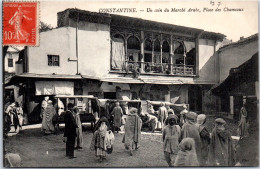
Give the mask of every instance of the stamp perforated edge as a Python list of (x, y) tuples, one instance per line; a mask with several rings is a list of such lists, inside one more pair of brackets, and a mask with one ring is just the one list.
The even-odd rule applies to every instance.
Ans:
[(25, 46), (34, 47), (39, 47), (40, 43), (40, 28), (39, 30), (40, 26), (40, 1), (26, 0), (21, 0), (23, 1), (17, 0), (5, 0), (3, 1), (2, 2), (2, 20), (3, 22), (4, 14), (4, 6), (3, 6), (5, 2), (23, 3), (35, 3), (37, 4), (36, 11), (36, 43), (35, 45), (21, 44), (4, 44), (3, 41), (3, 27), (4, 27), (2, 23), (2, 46), (6, 46), (23, 47), (27, 47)]

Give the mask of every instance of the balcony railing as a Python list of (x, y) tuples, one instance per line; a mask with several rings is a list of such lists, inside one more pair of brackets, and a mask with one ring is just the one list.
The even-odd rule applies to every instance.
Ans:
[(145, 62), (126, 61), (125, 63), (125, 67), (123, 70), (123, 72), (132, 72), (136, 71), (142, 74), (148, 74), (173, 75), (188, 76), (192, 76), (196, 75), (196, 71), (195, 73), (196, 67), (193, 65), (174, 64), (164, 63)]

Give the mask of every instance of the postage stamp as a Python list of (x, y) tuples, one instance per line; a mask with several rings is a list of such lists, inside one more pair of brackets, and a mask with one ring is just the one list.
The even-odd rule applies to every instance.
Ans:
[(3, 2), (3, 45), (27, 46), (37, 46), (38, 44), (39, 39), (38, 34), (39, 36), (38, 27), (39, 23), (38, 14), (38, 9), (39, 3), (37, 2)]

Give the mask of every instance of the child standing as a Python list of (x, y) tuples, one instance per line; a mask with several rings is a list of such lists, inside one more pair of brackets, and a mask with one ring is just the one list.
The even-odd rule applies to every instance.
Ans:
[(195, 143), (193, 138), (184, 138), (181, 142), (179, 146), (180, 149), (178, 153), (175, 161), (174, 166), (186, 166), (184, 167), (191, 166), (199, 166), (198, 159), (197, 159)]
[(96, 153), (96, 156), (100, 158), (99, 161), (102, 162), (103, 158), (106, 157), (106, 151), (107, 149), (106, 144), (105, 137), (107, 133), (108, 128), (107, 119), (105, 117), (101, 117), (101, 118), (98, 123), (91, 142), (90, 149), (90, 150), (94, 151), (95, 149)]
[[(177, 123), (178, 118), (176, 115), (170, 114), (168, 117), (168, 124), (163, 130), (162, 137), (163, 135), (163, 142), (164, 155), (167, 162), (170, 167), (171, 167), (174, 162), (178, 152), (178, 146), (181, 134), (181, 130), (179, 126)], [(173, 161), (171, 160), (172, 158), (173, 160)]]
[(105, 144), (107, 151), (108, 154), (111, 154), (113, 150), (114, 136), (113, 132), (110, 130), (106, 132), (105, 139)]

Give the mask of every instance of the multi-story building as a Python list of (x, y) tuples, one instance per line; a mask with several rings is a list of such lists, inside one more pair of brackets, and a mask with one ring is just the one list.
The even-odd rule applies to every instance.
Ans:
[(39, 47), (27, 47), (25, 50), (25, 57), (22, 65), (25, 71), (15, 77), (14, 81), (19, 82), (23, 82), (28, 87), (25, 93), (27, 100), (28, 110), (30, 114), (41, 101), (45, 95), (92, 95), (101, 98), (121, 99), (123, 95), (131, 99), (135, 99), (159, 101), (169, 101), (173, 103), (186, 103), (190, 105), (190, 109), (203, 112), (216, 110), (214, 106), (204, 103), (215, 102), (215, 98), (208, 92), (212, 86), (218, 82), (219, 78), (217, 74), (219, 62), (216, 53), (225, 35), (192, 28), (157, 22), (142, 19), (110, 14), (97, 13), (75, 9), (68, 9), (58, 13), (58, 27), (49, 31), (40, 33), (40, 43)]

